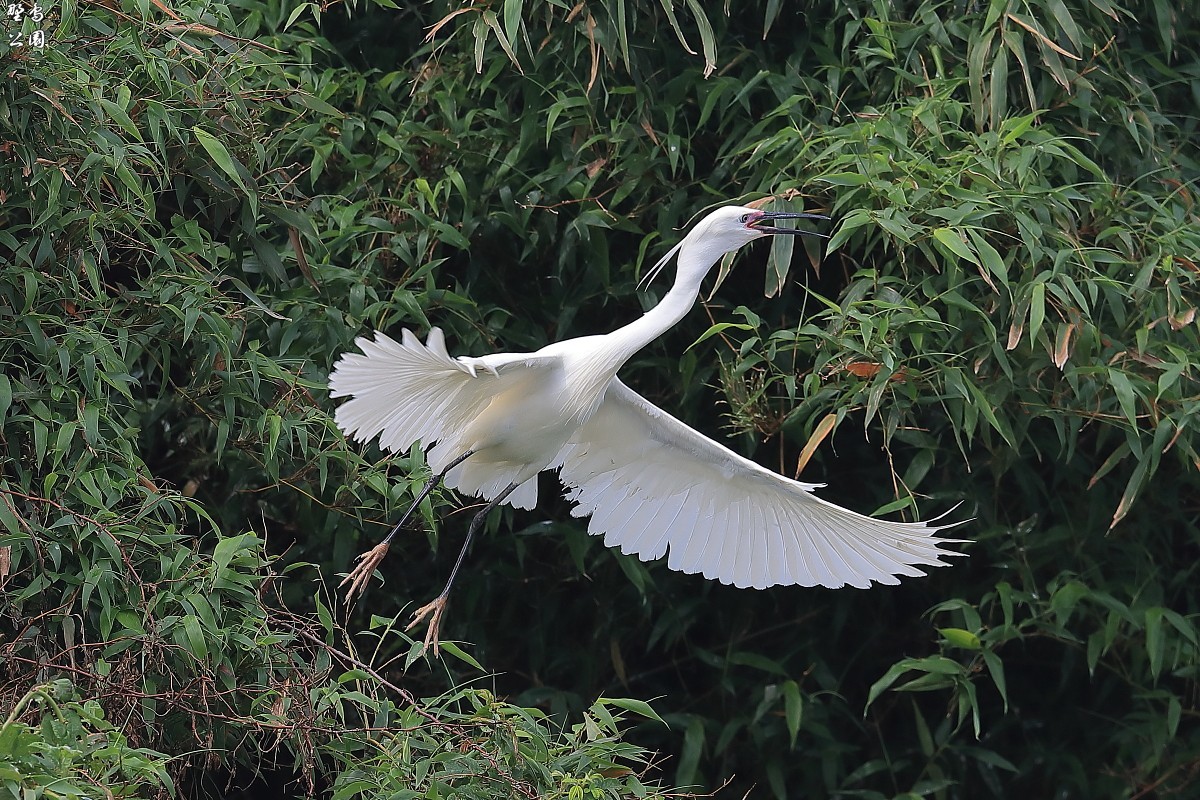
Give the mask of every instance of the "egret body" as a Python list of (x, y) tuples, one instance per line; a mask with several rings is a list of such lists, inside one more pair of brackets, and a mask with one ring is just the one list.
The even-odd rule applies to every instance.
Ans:
[(789, 585), (840, 587), (898, 583), (898, 576), (923, 576), (920, 566), (946, 566), (937, 526), (869, 518), (822, 500), (811, 493), (821, 485), (793, 481), (740, 456), (665, 413), (622, 383), (616, 373), (634, 354), (682, 319), (697, 299), (702, 280), (721, 257), (765, 236), (803, 234), (803, 230), (772, 226), (773, 221), (817, 216), (730, 206), (712, 211), (654, 267), (651, 278), (677, 254), (677, 279), (662, 301), (636, 320), (612, 332), (553, 343), (535, 352), (450, 357), (440, 329), (432, 328), (424, 345), (406, 329), (398, 342), (382, 334), (355, 340), (361, 352), (342, 354), (329, 377), (331, 397), (349, 397), (336, 411), (336, 424), (348, 435), (365, 442), (378, 435), (381, 448), (403, 453), (419, 441), (434, 473), (412, 506), (383, 542), (364, 555), (348, 577), (347, 601), (362, 591), (397, 531), (438, 483), (489, 501), (474, 518), (443, 593), (415, 613), (409, 628), (429, 617), (425, 644), (436, 649), (440, 616), (469, 542), (487, 514), (501, 502), (527, 510), (536, 505), (538, 472), (556, 467), (576, 516), (590, 515), (589, 532), (646, 561), (667, 555), (667, 567), (742, 587)]

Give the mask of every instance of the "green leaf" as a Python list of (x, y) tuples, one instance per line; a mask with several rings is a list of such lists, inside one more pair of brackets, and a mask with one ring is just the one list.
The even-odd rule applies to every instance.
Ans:
[(202, 626), (198, 617), (192, 613), (182, 617), (182, 626), (184, 634), (182, 644), (199, 662), (208, 659), (208, 649)]
[(716, 68), (716, 38), (712, 27), (703, 8), (697, 0), (686, 0), (688, 7), (692, 12), (696, 21), (700, 36), (705, 63), (703, 74), (705, 78), (709, 77)]
[(1162, 607), (1150, 607), (1145, 613), (1145, 647), (1149, 662), (1151, 675), (1156, 681), (1161, 673), (1165, 651), (1165, 642), (1162, 623), (1163, 611)]
[(1066, 625), (1079, 602), (1090, 594), (1090, 589), (1085, 585), (1077, 581), (1069, 581), (1057, 589), (1051, 597), (1050, 607), (1057, 617), (1057, 623), (1060, 627)]
[[(879, 679), (870, 687), (864, 711), (885, 691), (889, 688), (902, 676), (911, 671), (918, 671), (934, 677), (964, 674), (964, 667), (957, 662), (942, 656), (930, 656), (925, 658), (907, 658), (895, 664)], [(932, 688), (910, 682), (907, 686), (914, 690), (925, 688)]]
[(251, 545), (255, 537), (251, 534), (239, 534), (233, 536), (221, 538), (214, 548), (212, 559), (212, 575), (219, 578), (228, 567), (237, 553)]
[(11, 405), (13, 396), (12, 385), (8, 376), (4, 373), (0, 373), (0, 422), (2, 422)]
[(774, 297), (780, 294), (785, 284), (790, 268), (797, 236), (787, 235), (772, 236), (771, 253), (766, 272), (764, 295), (768, 297)]
[(322, 629), (327, 634), (331, 634), (336, 630), (332, 614), (330, 610), (321, 597), (319, 592), (313, 596), (314, 598), (318, 619)]
[(690, 350), (710, 338), (730, 329), (746, 331), (753, 331), (757, 329), (753, 326), (745, 323), (724, 322), (722, 323), (717, 323), (709, 327), (703, 334), (690, 344), (686, 350)]
[(0, 523), (10, 534), (17, 535), (21, 535), (23, 531), (22, 527), (13, 509), (8, 491), (8, 486), (7, 482), (0, 482)]
[(1177, 695), (1171, 695), (1168, 699), (1168, 706), (1166, 718), (1166, 731), (1168, 738), (1175, 738), (1182, 716), (1182, 704)]
[(1036, 346), (1036, 340), (1045, 318), (1045, 282), (1038, 281), (1032, 286), (1029, 310), (1029, 322), (1028, 333), (1031, 346)]
[(653, 709), (649, 704), (642, 700), (626, 698), (602, 698), (596, 702), (602, 702), (629, 711), (645, 718), (650, 719), (667, 726), (667, 724)]
[(522, 13), (524, 4), (524, 0), (504, 0), (503, 7), (503, 14), (504, 32), (507, 39), (511, 42), (516, 42), (522, 23)]
[(216, 137), (197, 127), (192, 127), (192, 131), (197, 140), (222, 171), (248, 195), (252, 194), (243, 179), (237, 164), (223, 143)]
[(981, 642), (979, 636), (969, 631), (958, 628), (937, 628), (938, 632), (942, 635), (946, 642), (952, 646), (966, 649), (977, 650), (981, 648)]
[(793, 680), (787, 680), (780, 687), (784, 699), (785, 721), (789, 736), (789, 746), (794, 750), (802, 721), (803, 699), (798, 684)]
[(463, 650), (456, 644), (450, 641), (443, 640), (439, 642), (439, 648), (450, 655), (476, 669), (482, 672), (486, 672), (483, 666), (472, 656)]
[(682, 747), (674, 782), (681, 788), (685, 788), (697, 785), (697, 777), (698, 767), (705, 744), (705, 732), (703, 718), (697, 715), (691, 715), (685, 728)]
[(98, 97), (98, 101), (110, 118), (114, 121), (127, 133), (138, 141), (143, 143), (144, 139), (134, 122), (122, 108), (116, 104), (108, 100)]
[(747, 666), (769, 674), (784, 676), (788, 674), (782, 664), (765, 656), (756, 653), (744, 651), (739, 651), (731, 654), (728, 658), (729, 664)]
[(933, 230), (932, 234), (937, 242), (943, 246), (945, 250), (960, 258), (978, 266), (980, 262), (976, 255), (966, 244), (955, 230), (948, 228), (938, 228)]
[(997, 654), (990, 650), (982, 650), (982, 656), (995, 686), (1002, 699), (1006, 714), (1008, 709), (1008, 701), (1006, 680), (1003, 663)]
[(618, 40), (623, 62), (627, 70), (631, 69), (631, 65), (628, 28), (627, 19), (627, 7), (626, 0), (613, 0), (616, 4), (616, 25)]
[(1007, 268), (1001, 255), (983, 236), (979, 231), (972, 228), (967, 230), (967, 232), (972, 241), (973, 248), (988, 273), (1001, 285), (1007, 288), (1009, 284)]
[(483, 22), (493, 31), (502, 49), (519, 72), (523, 73), (523, 69), (517, 56), (507, 36), (506, 36), (494, 11), (488, 10), (483, 10), (482, 15)]
[(1116, 368), (1108, 368), (1108, 374), (1110, 383), (1117, 398), (1123, 414), (1132, 429), (1137, 430), (1137, 416), (1135, 394), (1132, 384), (1124, 372)]
[(292, 9), (283, 25), (284, 30), (289, 29), (301, 15), (315, 7), (315, 4), (304, 2), (306, 3), (300, 3)]
[(675, 33), (680, 43), (688, 53), (694, 55), (696, 51), (691, 48), (686, 39), (681, 28), (673, 6), (673, 0), (659, 0), (660, 4), (664, 10), (671, 28)]

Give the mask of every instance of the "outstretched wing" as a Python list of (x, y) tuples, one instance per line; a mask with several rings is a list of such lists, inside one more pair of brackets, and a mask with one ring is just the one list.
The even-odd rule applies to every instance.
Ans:
[(330, 397), (351, 397), (335, 411), (335, 420), (339, 428), (352, 438), (366, 442), (378, 435), (381, 448), (405, 453), (417, 440), (428, 446), (461, 427), (478, 413), (477, 405), (486, 404), (488, 396), (471, 388), (472, 371), (448, 355), (441, 330), (434, 327), (429, 334), (427, 344), (423, 344), (407, 329), (402, 331), (401, 343), (377, 331), (373, 340), (361, 336), (354, 341), (361, 353), (344, 353), (335, 364), (329, 376)]
[(899, 576), (925, 575), (917, 566), (946, 566), (941, 557), (960, 554), (937, 549), (949, 540), (933, 537), (943, 526), (888, 521), (864, 516), (817, 498), (811, 491), (821, 485), (792, 481), (734, 453), (667, 414), (614, 378), (599, 409), (559, 454), (560, 475), (577, 516), (591, 515), (589, 533), (603, 535), (606, 544), (648, 561), (668, 554), (668, 567), (742, 587), (764, 588), (775, 585), (869, 586), (873, 582), (896, 585)]
[[(438, 472), (467, 448), (457, 440), (503, 386), (505, 375), (512, 367), (537, 367), (545, 361), (531, 354), (497, 354), (476, 358), (453, 358), (447, 352), (442, 331), (432, 327), (424, 345), (408, 329), (403, 330), (400, 343), (377, 331), (373, 340), (362, 336), (354, 341), (361, 353), (343, 353), (329, 375), (330, 397), (350, 397), (335, 411), (335, 422), (344, 433), (360, 441), (369, 441), (378, 434), (381, 448), (404, 453), (418, 441), (424, 448), (437, 444), (428, 455), (430, 467)], [(513, 480), (508, 471), (468, 461), (451, 471), (445, 480), (448, 487), (492, 499)], [(536, 480), (523, 483), (505, 502), (520, 508), (532, 508), (536, 503)]]

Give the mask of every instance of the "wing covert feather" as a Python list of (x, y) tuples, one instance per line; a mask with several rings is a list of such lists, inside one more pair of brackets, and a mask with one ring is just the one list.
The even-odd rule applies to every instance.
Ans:
[(556, 461), (575, 516), (591, 515), (589, 533), (603, 536), (606, 544), (648, 561), (667, 555), (669, 567), (738, 586), (759, 588), (787, 584), (867, 587), (873, 583), (896, 584), (899, 576), (923, 576), (920, 567), (945, 566), (944, 557), (962, 554), (938, 548), (951, 540), (934, 536), (945, 527), (916, 522), (897, 522), (864, 516), (816, 497), (811, 491), (820, 486), (791, 480), (762, 467), (697, 432), (650, 403), (614, 377), (598, 410), (567, 444)]

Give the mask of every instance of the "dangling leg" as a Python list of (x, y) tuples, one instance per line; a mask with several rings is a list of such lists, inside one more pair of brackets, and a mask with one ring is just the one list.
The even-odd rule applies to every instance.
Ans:
[(406, 630), (411, 630), (428, 617), (429, 621), (422, 654), (432, 646), (435, 657), (439, 655), (438, 632), (442, 614), (453, 583), (462, 564), (474, 534), (482, 524), (487, 515), (519, 486), (514, 483), (505, 488), (497, 497), (487, 503), (472, 519), (465, 540), (445, 586), (441, 593), (432, 601), (415, 612)]
[(390, 541), (406, 523), (423, 501), (442, 481), (450, 470), (464, 461), (473, 454), (475, 450), (468, 450), (428, 480), (412, 504), (380, 544), (358, 557), (358, 563), (354, 568), (339, 584), (339, 588), (349, 583), (344, 599), (344, 604), (348, 606), (353, 599), (362, 593), (375, 569), (386, 555), (390, 547)]

